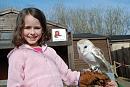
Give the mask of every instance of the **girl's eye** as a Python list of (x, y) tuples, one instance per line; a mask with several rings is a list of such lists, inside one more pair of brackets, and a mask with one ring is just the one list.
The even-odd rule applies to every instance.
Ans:
[(34, 29), (41, 29), (41, 27), (34, 27)]
[(31, 29), (31, 26), (25, 26), (24, 29)]
[(84, 46), (84, 48), (87, 48), (87, 46)]
[(41, 27), (39, 26), (31, 27), (33, 26), (25, 26), (24, 29), (33, 29), (31, 28), (36, 29), (41, 29)]

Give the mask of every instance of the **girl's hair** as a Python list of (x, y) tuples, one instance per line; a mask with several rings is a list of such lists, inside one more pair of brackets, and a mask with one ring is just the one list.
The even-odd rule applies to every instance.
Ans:
[(22, 9), (18, 15), (16, 22), (16, 26), (14, 32), (14, 34), (12, 42), (14, 45), (18, 47), (23, 44), (27, 43), (23, 37), (22, 33), (23, 31), (23, 29), (25, 25), (24, 19), (25, 21), (25, 16), (30, 14), (31, 15), (37, 19), (38, 19), (42, 27), (42, 37), (39, 39), (38, 44), (39, 45), (45, 44), (46, 41), (50, 39), (47, 28), (46, 22), (46, 18), (43, 12), (40, 10), (36, 8), (24, 8), (23, 11)]

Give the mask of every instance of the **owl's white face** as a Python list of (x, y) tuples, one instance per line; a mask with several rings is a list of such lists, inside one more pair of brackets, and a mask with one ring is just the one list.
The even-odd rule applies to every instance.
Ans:
[(94, 46), (94, 45), (90, 40), (86, 39), (81, 39), (83, 40), (79, 40), (77, 43), (77, 49), (80, 55), (82, 55), (86, 52), (89, 52), (90, 49), (87, 48)]

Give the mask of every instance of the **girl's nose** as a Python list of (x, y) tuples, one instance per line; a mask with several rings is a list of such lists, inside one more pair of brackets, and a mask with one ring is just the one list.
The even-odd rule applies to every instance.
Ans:
[(31, 28), (31, 29), (30, 33), (33, 34), (35, 34), (35, 32), (34, 28)]

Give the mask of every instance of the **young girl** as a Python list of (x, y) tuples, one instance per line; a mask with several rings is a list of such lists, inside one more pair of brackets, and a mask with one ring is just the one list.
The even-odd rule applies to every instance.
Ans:
[(62, 59), (55, 51), (55, 50), (49, 47), (45, 44), (48, 39), (48, 31), (46, 27), (46, 19), (44, 15), (39, 9), (35, 8), (26, 8), (21, 11), (20, 12), (17, 18), (16, 24), (16, 28), (14, 32), (13, 41), (12, 41), (15, 46), (15, 47), (8, 55), (9, 61), (8, 78), (7, 87), (63, 87), (63, 82), (68, 85), (78, 85), (79, 80), (80, 76), (80, 72), (75, 71), (71, 71)]

